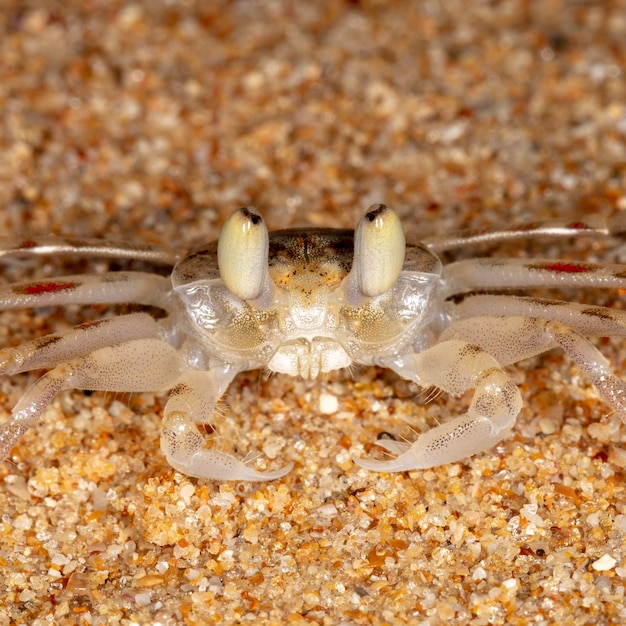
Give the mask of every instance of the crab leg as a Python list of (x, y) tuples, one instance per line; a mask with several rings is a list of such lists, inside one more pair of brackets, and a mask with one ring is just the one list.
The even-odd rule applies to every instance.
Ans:
[[(162, 391), (174, 387), (165, 409), (161, 447), (169, 463), (178, 470), (190, 476), (227, 480), (271, 480), (287, 474), (293, 465), (265, 473), (256, 471), (233, 457), (218, 451), (204, 448), (204, 441), (196, 425), (208, 421), (213, 411), (215, 404), (237, 372), (234, 368), (218, 368), (208, 371), (190, 371), (180, 377), (185, 365), (176, 349), (164, 341), (152, 337), (126, 341), (117, 345), (98, 349), (91, 353), (58, 366), (43, 375), (22, 397), (15, 407), (9, 420), (0, 425), (0, 460), (4, 459), (23, 434), (36, 423), (45, 409), (60, 391), (71, 388), (123, 392)], [(124, 331), (140, 332), (135, 325), (136, 320), (132, 320), (128, 328), (113, 324), (108, 339)], [(74, 340), (72, 331), (62, 339)], [(158, 332), (158, 325), (153, 321), (152, 332)], [(138, 318), (146, 314), (139, 314), (131, 317)], [(101, 341), (94, 336), (91, 340)]]
[(401, 471), (426, 468), (457, 461), (490, 448), (507, 434), (522, 406), (522, 400), (519, 391), (492, 356), (478, 347), (460, 340), (449, 340), (436, 345), (418, 354), (382, 359), (380, 365), (391, 368), (401, 376), (422, 386), (436, 386), (453, 395), (459, 395), (468, 389), (474, 387), (475, 393), (467, 413), (438, 426), (423, 434), (412, 446), (383, 440), (376, 442), (387, 450), (401, 454), (397, 458), (387, 461), (356, 459), (358, 465), (374, 471)]
[(446, 266), (443, 273), (444, 298), (469, 291), (504, 290), (545, 287), (566, 288), (605, 288), (622, 289), (626, 288), (626, 266), (619, 264), (602, 264), (549, 260), (501, 259), (480, 258), (459, 261)]
[(488, 230), (468, 231), (449, 236), (434, 236), (421, 240), (427, 247), (437, 253), (480, 244), (495, 244), (517, 240), (529, 240), (543, 238), (557, 239), (570, 238), (576, 238), (583, 236), (599, 238), (623, 234), (624, 230), (623, 218), (617, 219), (613, 218), (607, 222), (594, 220), (585, 222), (580, 220), (572, 221), (557, 220), (546, 223), (532, 223), (521, 226), (503, 230)]
[(46, 236), (31, 238), (20, 239), (12, 238), (0, 238), (0, 259), (20, 257), (25, 258), (43, 256), (50, 256), (104, 258), (135, 260), (158, 264), (173, 266), (183, 255), (184, 251), (164, 249), (150, 244), (145, 244), (125, 242), (112, 242), (96, 239), (87, 239), (65, 238)]
[(88, 355), (58, 366), (43, 375), (21, 398), (13, 410), (9, 420), (0, 425), (0, 460), (4, 459), (23, 434), (37, 422), (43, 412), (59, 391), (70, 388), (122, 392), (158, 391), (170, 388), (175, 384), (183, 368), (182, 360), (175, 348), (163, 341), (152, 338), (128, 341), (117, 346), (102, 348)]
[[(559, 322), (574, 329), (584, 336), (626, 336), (626, 312), (605, 307), (554, 300), (508, 295), (471, 294), (454, 301), (452, 312), (453, 318), (466, 319), (487, 316), (491, 317), (510, 316), (535, 317)], [(446, 330), (443, 335), (449, 336), (452, 331)], [(453, 326), (459, 322), (452, 322)]]
[(265, 472), (259, 472), (249, 467), (242, 461), (232, 456), (216, 450), (206, 448), (204, 439), (197, 428), (197, 423), (208, 423), (217, 401), (221, 397), (238, 371), (235, 367), (214, 367), (208, 371), (190, 371), (184, 374), (172, 392), (165, 408), (161, 439), (161, 449), (170, 464), (179, 471), (190, 476), (220, 480), (247, 480), (254, 481), (271, 480), (282, 477), (293, 468), (291, 463), (281, 469)]
[(135, 313), (114, 318), (95, 321), (79, 325), (73, 328), (32, 340), (18, 346), (0, 349), (0, 375), (13, 374), (38, 369), (49, 369), (69, 360), (88, 355), (98, 349), (123, 343), (134, 339), (149, 338), (160, 338), (161, 328), (154, 318), (146, 313)]
[[(557, 321), (550, 321), (536, 317), (497, 317), (470, 318), (459, 320), (451, 324), (441, 335), (441, 340), (461, 339), (479, 347), (490, 354), (503, 366), (534, 356), (559, 345), (587, 375), (603, 397), (612, 407), (622, 420), (626, 422), (626, 383), (614, 375), (610, 364), (597, 348), (578, 332)], [(620, 335), (626, 334), (622, 326)]]
[(132, 303), (156, 306), (167, 310), (171, 308), (167, 296), (170, 286), (169, 280), (161, 276), (139, 272), (108, 272), (95, 276), (69, 276), (9, 284), (0, 286), (0, 310), (73, 304), (93, 304)]
[(376, 471), (400, 471), (426, 468), (457, 461), (487, 449), (503, 438), (513, 424), (522, 404), (519, 390), (501, 369), (501, 365), (506, 365), (540, 353), (559, 345), (589, 377), (602, 396), (612, 407), (622, 420), (626, 422), (626, 383), (613, 374), (610, 364), (597, 349), (582, 335), (558, 322), (528, 317), (484, 317), (462, 319), (450, 325), (440, 338), (441, 342), (421, 353), (381, 360), (380, 365), (391, 368), (403, 377), (424, 386), (436, 386), (454, 395), (459, 395), (471, 387), (475, 387), (475, 394), (467, 414), (440, 425), (421, 435), (413, 445), (384, 440), (376, 442), (389, 451), (400, 455), (391, 461), (354, 460), (362, 467)]

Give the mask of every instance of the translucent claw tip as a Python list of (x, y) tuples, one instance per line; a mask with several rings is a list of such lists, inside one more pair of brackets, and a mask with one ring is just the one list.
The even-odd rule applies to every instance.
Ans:
[(354, 458), (354, 462), (359, 466), (370, 471), (383, 472), (390, 472), (405, 471), (414, 469), (418, 469), (415, 459), (410, 453), (407, 453), (411, 446), (410, 444), (389, 439), (378, 439), (375, 444), (391, 453), (400, 455), (394, 459), (390, 459), (381, 461), (372, 459)]
[(189, 476), (213, 480), (234, 481), (266, 481), (281, 478), (292, 470), (293, 462), (279, 469), (262, 472), (249, 467), (245, 462), (230, 455), (219, 451), (204, 449), (194, 453), (187, 457), (176, 457), (168, 454), (167, 461), (177, 470)]
[(292, 461), (285, 466), (276, 470), (272, 470), (261, 472), (254, 470), (249, 470), (253, 473), (254, 477), (247, 478), (247, 480), (258, 481), (276, 480), (285, 476), (292, 470), (294, 466)]
[(382, 448), (391, 453), (395, 454), (400, 455), (407, 451), (412, 445), (404, 441), (398, 441), (391, 439), (381, 439), (376, 440), (376, 445)]
[(382, 461), (370, 459), (354, 458), (354, 463), (360, 467), (367, 470), (377, 472), (394, 472), (407, 471), (415, 469), (422, 469), (416, 466), (415, 460), (406, 455), (402, 455), (394, 459)]

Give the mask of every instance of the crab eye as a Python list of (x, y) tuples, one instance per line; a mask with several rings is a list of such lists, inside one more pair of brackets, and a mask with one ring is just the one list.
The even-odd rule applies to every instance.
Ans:
[(231, 293), (243, 300), (253, 300), (260, 297), (269, 287), (268, 269), (269, 237), (266, 225), (260, 214), (253, 208), (244, 207), (234, 212), (225, 223), (219, 237), (217, 248), (218, 263), (220, 275), (225, 285)]
[(363, 296), (372, 297), (378, 296), (389, 290), (394, 284), (399, 276), (403, 266), (405, 255), (405, 239), (401, 223), (396, 214), (384, 204), (377, 204), (370, 207), (359, 222), (355, 231), (354, 254), (352, 271), (360, 292)]

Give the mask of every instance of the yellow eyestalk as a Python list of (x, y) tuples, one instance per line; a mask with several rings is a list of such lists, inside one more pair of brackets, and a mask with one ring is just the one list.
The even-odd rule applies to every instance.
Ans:
[(262, 217), (254, 208), (244, 207), (234, 212), (225, 223), (220, 234), (217, 247), (218, 265), (221, 278), (230, 292), (243, 300), (249, 301), (258, 298), (270, 288), (268, 272), (269, 237), (267, 228)]
[(404, 263), (406, 243), (401, 223), (396, 214), (384, 204), (377, 204), (370, 207), (358, 223), (355, 234), (353, 266), (351, 272), (356, 280), (359, 292), (365, 297), (375, 297), (381, 295), (387, 291), (394, 285), (400, 274)]

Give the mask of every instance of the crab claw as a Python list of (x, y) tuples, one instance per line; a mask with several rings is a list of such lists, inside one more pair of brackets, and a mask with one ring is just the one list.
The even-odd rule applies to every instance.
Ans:
[(393, 459), (381, 460), (358, 458), (353, 459), (356, 465), (370, 471), (379, 472), (391, 472), (415, 469), (415, 461), (410, 454), (402, 456), (410, 450), (411, 445), (405, 442), (400, 442), (393, 440), (380, 439), (376, 441), (376, 445), (384, 449), (388, 452), (399, 456)]
[(164, 420), (161, 438), (161, 449), (170, 465), (185, 475), (216, 480), (236, 480), (259, 481), (275, 480), (284, 476), (293, 468), (293, 462), (279, 469), (261, 472), (249, 467), (245, 462), (225, 453), (204, 447), (204, 440), (194, 424), (187, 415), (179, 412), (173, 412), (166, 416)]
[(353, 267), (345, 280), (344, 287), (348, 300), (353, 305), (358, 304), (360, 300), (381, 295), (390, 289), (398, 279), (404, 263), (406, 243), (401, 223), (396, 214), (384, 204), (377, 204), (371, 206), (360, 220), (355, 231)]
[(269, 481), (281, 478), (290, 472), (293, 468), (293, 462), (281, 468), (262, 472), (253, 469), (240, 460), (228, 454), (214, 450), (202, 450), (195, 453), (182, 462), (178, 462), (171, 456), (167, 458), (169, 464), (182, 473), (189, 476), (214, 480)]
[(220, 275), (225, 285), (231, 293), (243, 300), (249, 301), (260, 298), (264, 301), (271, 299), (272, 284), (268, 274), (269, 235), (264, 221), (261, 215), (253, 208), (244, 207), (234, 212), (225, 223), (219, 237), (217, 249), (218, 263)]

